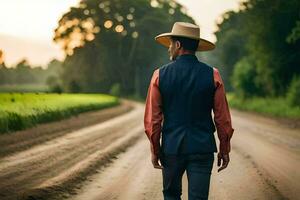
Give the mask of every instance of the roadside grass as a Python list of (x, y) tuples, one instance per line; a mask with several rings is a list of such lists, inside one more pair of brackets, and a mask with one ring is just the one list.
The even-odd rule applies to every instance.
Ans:
[(244, 100), (232, 93), (227, 93), (227, 98), (228, 102), (231, 107), (239, 109), (239, 110), (256, 112), (267, 116), (284, 118), (300, 120), (300, 105), (295, 107), (290, 106), (287, 101), (284, 97), (274, 98), (268, 98), (254, 97), (247, 99)]
[(71, 94), (67, 93), (63, 94), (47, 93), (0, 93), (0, 134), (20, 130), (31, 127), (37, 124), (54, 121), (69, 117), (86, 111), (97, 110), (113, 106), (119, 104), (119, 99), (110, 95), (100, 94)]
[(15, 84), (17, 85), (11, 84), (7, 84), (5, 85), (0, 85), (0, 92), (33, 92), (49, 92), (49, 87), (47, 85), (41, 84)]

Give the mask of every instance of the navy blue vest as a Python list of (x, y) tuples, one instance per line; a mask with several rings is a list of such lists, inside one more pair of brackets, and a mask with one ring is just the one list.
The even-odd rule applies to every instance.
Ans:
[(159, 88), (161, 93), (163, 105), (162, 107), (164, 118), (162, 129), (162, 153), (170, 155), (179, 154), (189, 154), (200, 153), (217, 152), (217, 149), (214, 135), (215, 129), (211, 114), (213, 106), (213, 102), (215, 89), (213, 74), (213, 68), (199, 61), (195, 55), (187, 54), (176, 57), (176, 60), (159, 68)]

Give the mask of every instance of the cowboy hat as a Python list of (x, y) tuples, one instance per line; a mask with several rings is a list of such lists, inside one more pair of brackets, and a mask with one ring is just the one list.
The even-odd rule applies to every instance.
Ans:
[(200, 27), (194, 24), (183, 22), (175, 22), (173, 26), (172, 31), (168, 33), (164, 33), (159, 35), (155, 37), (155, 40), (162, 45), (166, 47), (169, 47), (170, 43), (170, 37), (173, 36), (183, 37), (192, 39), (199, 40), (199, 44), (197, 50), (198, 51), (207, 51), (211, 50), (215, 48), (215, 46), (213, 43), (201, 38), (200, 37)]

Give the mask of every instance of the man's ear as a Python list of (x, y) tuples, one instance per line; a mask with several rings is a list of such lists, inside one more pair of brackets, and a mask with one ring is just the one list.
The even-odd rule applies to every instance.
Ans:
[(182, 47), (180, 42), (178, 41), (176, 41), (175, 44), (176, 49), (180, 49)]

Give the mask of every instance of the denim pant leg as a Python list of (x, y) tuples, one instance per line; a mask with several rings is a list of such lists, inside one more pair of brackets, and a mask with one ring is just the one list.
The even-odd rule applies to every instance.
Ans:
[(169, 155), (165, 155), (162, 159), (162, 164), (164, 168), (162, 169), (163, 185), (163, 192), (164, 200), (181, 200), (182, 188), (182, 179), (185, 169), (185, 158), (182, 156)]
[(201, 154), (189, 155), (187, 161), (187, 169), (186, 167), (188, 182), (188, 199), (191, 200), (208, 200), (210, 182), (211, 172), (211, 171), (213, 167), (214, 157), (214, 153), (209, 153), (207, 154)]

